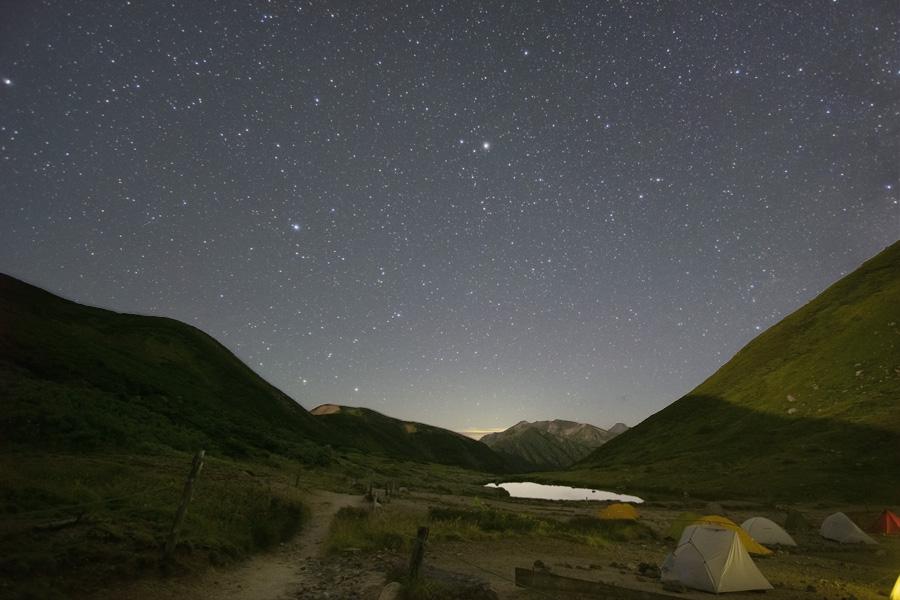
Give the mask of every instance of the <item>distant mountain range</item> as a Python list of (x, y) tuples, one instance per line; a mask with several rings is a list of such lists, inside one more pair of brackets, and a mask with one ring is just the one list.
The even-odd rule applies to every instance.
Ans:
[(900, 471), (900, 242), (897, 242), (824, 291), (817, 297), (758, 336), (695, 390), (593, 452), (566, 474), (568, 478), (669, 495), (727, 499), (752, 498), (775, 501), (837, 500), (889, 505), (897, 501), (897, 475)]
[(608, 431), (592, 425), (564, 420), (532, 422), (522, 421), (504, 431), (485, 435), (480, 440), (504, 458), (519, 471), (556, 470), (563, 469), (583, 458), (610, 440), (629, 428), (625, 425), (619, 422)]

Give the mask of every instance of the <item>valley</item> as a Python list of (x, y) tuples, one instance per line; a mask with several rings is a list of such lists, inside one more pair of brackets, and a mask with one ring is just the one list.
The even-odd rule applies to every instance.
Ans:
[[(376, 600), (385, 583), (385, 572), (398, 564), (404, 569), (409, 560), (409, 543), (382, 549), (339, 548), (327, 550), (328, 525), (340, 509), (347, 506), (372, 510), (361, 495), (309, 490), (303, 496), (312, 513), (312, 522), (297, 537), (269, 552), (232, 566), (174, 577), (156, 577), (118, 584), (88, 597), (97, 600), (125, 599), (140, 600), (183, 598), (249, 600), (351, 598)], [(589, 544), (563, 535), (500, 533), (468, 540), (442, 533), (440, 523), (430, 522), (433, 531), (424, 564), (486, 581), (500, 599), (525, 600), (554, 597), (574, 598), (587, 596), (558, 596), (553, 592), (521, 589), (512, 583), (515, 567), (532, 568), (538, 560), (553, 574), (657, 593), (666, 593), (656, 577), (641, 574), (641, 565), (660, 566), (676, 542), (662, 538), (669, 525), (683, 509), (703, 510), (702, 502), (656, 502), (640, 507), (640, 522), (652, 532), (654, 538)], [(884, 599), (895, 577), (895, 566), (900, 560), (900, 538), (878, 538), (879, 546), (843, 546), (820, 537), (817, 530), (793, 531), (798, 547), (779, 549), (773, 555), (753, 560), (774, 587), (763, 595), (771, 600), (808, 599), (838, 600), (852, 596), (860, 600)], [(392, 499), (369, 518), (414, 535), (413, 523), (428, 524), (429, 509), (437, 507), (474, 510), (471, 496), (412, 491)], [(559, 522), (594, 517), (605, 503), (532, 501), (482, 498), (485, 509)], [(781, 507), (735, 502), (722, 504), (729, 517), (739, 523), (748, 517), (761, 515), (783, 521), (785, 510)], [(864, 517), (865, 507), (829, 506), (797, 506), (814, 524), (838, 508)], [(691, 600), (709, 598), (704, 592), (689, 591), (672, 596)]]
[[(897, 578), (898, 541), (887, 537), (877, 546), (843, 546), (818, 537), (818, 523), (839, 509), (863, 524), (886, 507), (897, 511), (896, 474), (900, 468), (900, 383), (898, 306), (900, 301), (900, 242), (885, 250), (752, 342), (693, 391), (646, 420), (605, 440), (570, 466), (551, 468), (575, 459), (546, 434), (550, 429), (599, 433), (577, 424), (553, 421), (499, 453), (479, 441), (430, 425), (399, 420), (366, 408), (331, 405), (314, 414), (259, 377), (216, 340), (193, 327), (168, 319), (121, 314), (73, 303), (2, 274), (0, 282), (0, 473), (0, 596), (24, 600), (209, 597), (258, 598), (375, 598), (390, 565), (409, 560), (411, 537), (423, 524), (431, 528), (426, 564), (485, 579), (502, 599), (546, 598), (509, 583), (515, 568), (543, 564), (552, 573), (659, 591), (659, 583), (639, 565), (660, 566), (675, 542), (661, 538), (675, 515), (717, 502), (734, 521), (761, 515), (783, 524), (787, 509), (801, 510), (813, 527), (797, 531), (799, 546), (756, 561), (774, 586), (767, 598), (881, 598)], [(515, 500), (485, 484), (524, 480), (605, 490), (642, 497), (640, 521), (611, 525), (595, 519), (598, 503)], [(195, 450), (207, 452), (173, 555), (162, 557)], [(377, 510), (363, 499), (368, 490), (384, 490)], [(523, 474), (527, 463), (543, 470)], [(517, 452), (540, 447), (530, 458)]]

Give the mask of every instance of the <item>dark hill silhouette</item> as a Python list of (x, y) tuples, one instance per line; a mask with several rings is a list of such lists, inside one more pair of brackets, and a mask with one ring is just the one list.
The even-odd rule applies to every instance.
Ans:
[(188, 452), (202, 447), (208, 454), (244, 458), (274, 453), (316, 464), (327, 462), (326, 444), (394, 458), (424, 461), (503, 473), (510, 467), (485, 445), (450, 431), (427, 425), (405, 423), (361, 408), (328, 418), (317, 417), (260, 377), (212, 337), (191, 326), (166, 318), (122, 314), (72, 302), (0, 273), (0, 442), (8, 448), (85, 452), (112, 449), (144, 452), (160, 446)]
[(257, 375), (222, 345), (194, 327), (166, 318), (122, 314), (71, 302), (0, 273), (0, 312), (4, 316), (0, 333), (0, 381), (3, 387), (0, 426), (0, 437), (7, 443), (61, 450), (89, 450), (159, 444), (181, 450), (203, 449), (237, 457), (260, 452), (279, 452), (287, 455), (302, 454), (312, 442), (325, 438), (315, 419), (301, 406)]
[(481, 471), (498, 473), (511, 471), (511, 466), (486, 445), (456, 433), (429, 425), (398, 420), (370, 409), (332, 405), (324, 405), (310, 411), (328, 428), (331, 445), (336, 448), (350, 447), (403, 460), (423, 461), (469, 468)]
[(802, 500), (821, 497), (846, 501), (887, 501), (896, 499), (896, 475), (900, 470), (900, 310), (900, 241), (872, 259), (752, 341), (719, 370), (689, 394), (598, 449), (573, 467), (577, 478), (590, 477), (637, 490), (655, 490), (723, 498), (730, 497)]

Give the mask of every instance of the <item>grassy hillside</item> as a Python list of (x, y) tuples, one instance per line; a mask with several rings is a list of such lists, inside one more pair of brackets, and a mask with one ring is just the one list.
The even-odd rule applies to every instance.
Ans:
[(327, 405), (312, 411), (328, 430), (330, 443), (335, 448), (353, 448), (402, 460), (414, 460), (461, 467), (487, 472), (498, 473), (510, 471), (510, 466), (486, 445), (451, 431), (423, 424), (401, 421), (369, 409)]
[(660, 492), (722, 498), (751, 498), (777, 500), (825, 499), (880, 503), (897, 501), (897, 477), (900, 467), (900, 243), (894, 244), (801, 308), (756, 338), (694, 391), (597, 450), (574, 467), (568, 478), (577, 481), (594, 481), (647, 493)]
[(126, 448), (132, 451), (161, 445), (188, 452), (202, 447), (211, 453), (239, 458), (272, 452), (299, 458), (312, 447), (309, 441), (322, 437), (317, 423), (305, 409), (259, 377), (219, 343), (197, 329), (171, 319), (120, 314), (70, 302), (4, 275), (0, 275), (0, 412), (0, 439), (5, 446), (41, 450), (87, 451)]

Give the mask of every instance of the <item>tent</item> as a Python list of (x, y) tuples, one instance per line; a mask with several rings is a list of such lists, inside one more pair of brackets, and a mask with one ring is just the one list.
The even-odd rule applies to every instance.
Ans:
[(676, 549), (668, 555), (661, 568), (661, 582), (679, 582), (687, 587), (713, 593), (769, 589), (773, 587), (758, 569), (741, 542), (736, 531), (710, 525), (693, 525), (686, 527)]
[(762, 544), (777, 544), (791, 546), (796, 546), (797, 544), (787, 532), (774, 522), (764, 517), (752, 517), (744, 522), (741, 526), (752, 538), (755, 541)]
[(680, 514), (671, 524), (665, 536), (667, 538), (675, 540), (680, 540), (682, 534), (685, 528), (693, 523), (700, 518), (700, 515), (696, 513), (688, 511)]
[(870, 531), (887, 535), (900, 535), (900, 519), (892, 512), (889, 509), (885, 509), (875, 522)]
[(597, 515), (599, 519), (618, 519), (637, 520), (638, 516), (638, 512), (632, 505), (623, 503), (616, 503), (610, 505)]
[(894, 585), (894, 586), (890, 595), (890, 600), (900, 600), (900, 575), (898, 578)]
[(798, 510), (790, 509), (787, 514), (785, 525), (785, 529), (793, 531), (810, 529), (811, 526), (809, 522)]
[(841, 543), (857, 543), (876, 544), (878, 543), (867, 535), (842, 512), (838, 512), (831, 515), (824, 520), (820, 529), (820, 533), (823, 537), (837, 541)]
[(771, 554), (771, 550), (754, 541), (748, 533), (728, 518), (715, 515), (707, 515), (696, 520), (693, 524), (706, 524), (735, 531), (738, 535), (745, 548), (749, 553), (761, 555)]

